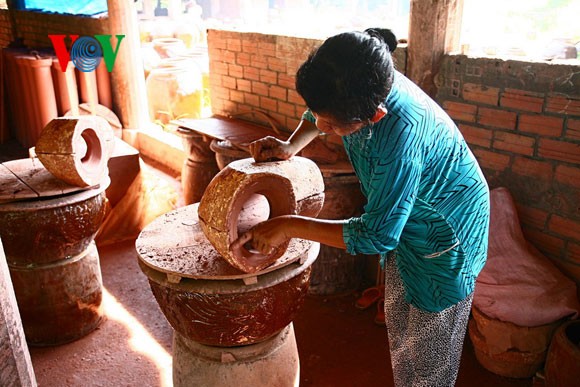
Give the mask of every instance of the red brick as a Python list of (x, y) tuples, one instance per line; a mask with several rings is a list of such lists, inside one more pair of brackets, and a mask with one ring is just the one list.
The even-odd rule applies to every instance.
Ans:
[[(566, 258), (571, 261), (579, 265), (579, 271), (580, 269), (580, 244), (570, 242), (567, 247)], [(575, 279), (580, 280), (580, 276)]]
[(474, 153), (480, 165), (484, 168), (488, 168), (497, 171), (502, 171), (508, 168), (510, 163), (510, 156), (478, 148), (479, 149), (473, 149), (473, 153)]
[(580, 164), (580, 144), (548, 139), (541, 139), (538, 148), (538, 156), (561, 161)]
[(499, 97), (499, 89), (497, 88), (484, 86), (479, 84), (465, 83), (463, 87), (462, 93), (465, 100), (471, 101), (497, 106)]
[(250, 54), (257, 54), (259, 51), (258, 47), (258, 43), (247, 39), (243, 39), (242, 42), (242, 52)]
[(280, 58), (272, 57), (268, 57), (267, 61), (268, 65), (268, 69), (274, 71), (282, 73), (285, 73), (287, 70), (286, 61)]
[(273, 85), (272, 84), (269, 88), (269, 94), (268, 92), (269, 97), (277, 99), (281, 101), (287, 101), (287, 89), (284, 88), (279, 86)]
[[(237, 63), (236, 59), (237, 54), (235, 52), (226, 50), (223, 50), (223, 52), (221, 56), (221, 60), (229, 64), (235, 64)], [(241, 64), (238, 63), (240, 66)]]
[(236, 89), (237, 81), (240, 81), (235, 78), (229, 76), (225, 76), (225, 75), (221, 77), (222, 85), (222, 87), (234, 90)]
[(244, 92), (244, 99), (245, 103), (253, 107), (259, 108), (260, 107), (260, 103), (259, 96), (252, 93), (250, 93), (246, 92), (245, 94)]
[(565, 242), (560, 238), (547, 234), (546, 232), (533, 229), (526, 227), (522, 227), (525, 239), (547, 256), (551, 258), (557, 258), (561, 257), (564, 248)]
[(512, 171), (517, 174), (523, 176), (539, 178), (539, 179), (551, 181), (553, 176), (553, 169), (552, 164), (544, 161), (540, 161), (534, 160), (528, 158), (516, 156), (512, 165)]
[(231, 38), (227, 40), (227, 50), (231, 51), (240, 52), (242, 49), (241, 40), (239, 39), (233, 39)]
[(557, 215), (553, 214), (550, 219), (548, 225), (550, 230), (555, 233), (563, 236), (569, 238), (580, 241), (580, 221), (577, 221)]
[(495, 131), (493, 141), (493, 148), (495, 149), (531, 156), (534, 154), (534, 149), (535, 139), (531, 137), (510, 133), (498, 131)]
[(277, 101), (273, 99), (265, 97), (260, 97), (260, 107), (263, 109), (276, 112), (277, 110)]
[(266, 84), (262, 82), (252, 81), (252, 92), (255, 94), (262, 96), (267, 97), (268, 95), (269, 86)]
[(292, 104), (278, 101), (278, 112), (286, 116), (293, 117), (297, 116), (296, 115), (296, 106)]
[(517, 116), (516, 113), (497, 109), (484, 108), (480, 107), (478, 111), (477, 118), (478, 123), (482, 125), (506, 129), (515, 129), (516, 125), (516, 120)]
[(501, 94), (500, 101), (500, 106), (519, 110), (539, 113), (542, 112), (544, 100), (543, 94), (513, 89), (507, 89)]
[(246, 66), (245, 68), (244, 66), (243, 78), (255, 81), (259, 81), (260, 79), (260, 74), (259, 69), (252, 67), (250, 67)]
[(276, 48), (276, 44), (271, 42), (264, 42), (260, 41), (262, 42), (258, 42), (258, 47), (260, 52), (274, 52), (275, 54)]
[(475, 122), (475, 119), (477, 111), (477, 106), (475, 105), (455, 102), (449, 101), (443, 101), (443, 107), (452, 119), (460, 121)]
[(517, 207), (519, 219), (521, 224), (541, 230), (545, 229), (547, 220), (549, 215), (546, 211), (522, 205), (516, 205)]
[(243, 103), (245, 99), (244, 98), (244, 93), (240, 91), (235, 90), (231, 90), (230, 93), (230, 100), (236, 102)]
[(247, 53), (237, 53), (236, 56), (236, 61), (235, 63), (239, 65), (244, 67), (246, 66), (250, 66), (251, 64), (251, 55)]
[(251, 63), (251, 66), (256, 68), (259, 69), (268, 69), (268, 63), (266, 58), (262, 56), (254, 56), (250, 59)]
[(580, 116), (580, 99), (575, 99), (566, 97), (558, 96), (552, 96), (547, 99), (546, 111), (555, 113), (573, 115)]
[(278, 76), (278, 85), (284, 87), (288, 89), (293, 90), (295, 89), (295, 76), (293, 75), (289, 75), (285, 73), (279, 73)]
[(233, 64), (229, 64), (228, 67), (228, 75), (229, 75), (236, 78), (242, 78), (243, 76), (243, 74), (244, 68), (241, 66)]
[(246, 92), (251, 92), (252, 90), (252, 82), (248, 80), (242, 79), (237, 79), (237, 90), (243, 91)]
[(260, 81), (272, 85), (277, 84), (277, 73), (272, 71), (260, 69), (262, 70), (258, 71), (260, 72)]
[(534, 133), (544, 136), (559, 137), (562, 135), (564, 118), (547, 116), (522, 114), (519, 118), (518, 129), (525, 132)]
[(556, 168), (555, 177), (558, 182), (563, 184), (572, 186), (580, 189), (580, 167), (572, 167), (565, 165), (558, 165)]
[(577, 120), (569, 118), (567, 123), (567, 127), (565, 137), (571, 139), (580, 140), (580, 120)]
[(481, 128), (476, 127), (468, 125), (460, 124), (459, 127), (460, 130), (467, 142), (471, 145), (475, 145), (482, 146), (486, 148), (491, 148), (492, 131), (487, 129)]

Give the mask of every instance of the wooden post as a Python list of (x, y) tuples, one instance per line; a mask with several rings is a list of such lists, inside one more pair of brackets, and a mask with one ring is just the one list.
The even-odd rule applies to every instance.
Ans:
[(9, 271), (6, 258), (3, 249), (2, 244), (0, 239), (0, 360), (0, 386), (28, 387), (37, 385), (26, 341)]
[[(117, 107), (119, 116), (124, 128), (139, 129), (149, 126), (148, 109), (143, 65), (140, 46), (140, 38), (137, 15), (133, 0), (107, 0), (111, 35), (125, 35), (118, 52), (111, 76), (111, 85), (114, 103)], [(111, 38), (112, 48), (116, 47), (116, 39)]]
[(463, 4), (463, 0), (411, 0), (408, 52), (406, 75), (432, 97), (436, 94), (435, 76), (438, 72), (443, 55), (447, 52), (458, 49), (459, 41), (458, 41), (461, 23), (461, 16)]

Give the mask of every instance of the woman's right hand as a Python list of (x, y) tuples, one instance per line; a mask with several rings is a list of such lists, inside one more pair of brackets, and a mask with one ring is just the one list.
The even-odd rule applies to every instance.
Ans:
[(250, 153), (256, 162), (263, 162), (277, 160), (286, 160), (294, 155), (290, 142), (281, 140), (272, 136), (268, 136), (255, 141), (249, 144), (249, 149)]

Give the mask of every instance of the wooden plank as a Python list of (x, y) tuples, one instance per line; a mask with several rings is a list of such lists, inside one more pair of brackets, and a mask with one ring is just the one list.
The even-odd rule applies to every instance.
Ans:
[(3, 164), (0, 164), (0, 180), (2, 183), (0, 186), (0, 203), (18, 199), (37, 198), (38, 194), (32, 190), (25, 184)]
[(183, 129), (195, 131), (199, 134), (218, 140), (226, 140), (232, 143), (236, 147), (243, 149), (247, 147), (251, 142), (269, 135), (284, 139), (289, 135), (285, 133), (276, 133), (273, 129), (242, 120), (224, 117), (212, 117), (201, 119), (183, 119), (171, 121)]
[[(4, 201), (35, 198), (60, 195), (84, 190), (91, 187), (80, 187), (71, 185), (60, 180), (54, 176), (42, 165), (38, 159), (30, 158), (26, 158), (2, 163), (2, 166), (15, 178), (8, 180), (15, 185), (3, 184), (0, 188), (0, 201)], [(17, 181), (21, 183), (18, 186)]]

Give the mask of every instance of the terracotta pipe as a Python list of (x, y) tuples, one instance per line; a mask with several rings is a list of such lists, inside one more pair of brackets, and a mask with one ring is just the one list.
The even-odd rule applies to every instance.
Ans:
[(82, 72), (77, 69), (76, 71), (79, 82), (80, 90), (80, 99), (82, 103), (88, 103), (90, 108), (91, 114), (95, 115), (98, 103), (97, 79), (96, 76), (95, 71), (87, 72)]
[(36, 143), (44, 127), (52, 120), (58, 116), (56, 101), (51, 71), (53, 59), (50, 57), (39, 57), (29, 62), (31, 68), (34, 85), (34, 91), (37, 95), (39, 124), (33, 132), (33, 145)]
[(35, 133), (37, 127), (40, 126), (40, 118), (38, 114), (29, 114), (38, 111), (38, 105), (37, 96), (34, 90), (34, 82), (30, 62), (35, 58), (27, 55), (18, 55), (15, 59), (18, 66), (18, 70), (20, 75), (20, 81), (22, 88), (21, 100), (22, 104), (29, 113), (24, 115), (24, 120), (23, 125), (19, 129), (21, 133), (21, 144), (25, 147), (29, 147), (33, 145), (35, 139), (33, 133)]
[(9, 96), (4, 100), (9, 103), (8, 108), (8, 112), (10, 116), (9, 124), (12, 128), (12, 135), (22, 144), (22, 129), (25, 125), (25, 116), (23, 113), (24, 106), (22, 94), (24, 90), (21, 80), (23, 72), (18, 70), (18, 65), (14, 57), (22, 52), (9, 49), (5, 49), (3, 52), (5, 72), (5, 79), (7, 83), (7, 89), (9, 92)]
[(110, 109), (113, 109), (111, 88), (110, 79), (110, 75), (108, 71), (104, 60), (101, 60), (100, 65), (95, 69), (96, 74), (97, 84), (98, 100), (101, 105), (105, 106)]
[(62, 71), (58, 60), (54, 57), (52, 65), (53, 71), (53, 78), (55, 82), (55, 89), (57, 101), (58, 112), (59, 116), (64, 116), (69, 110), (73, 112), (73, 115), (78, 116), (79, 113), (78, 108), (79, 103), (76, 79), (75, 72), (75, 68), (72, 62), (69, 61), (65, 72)]

